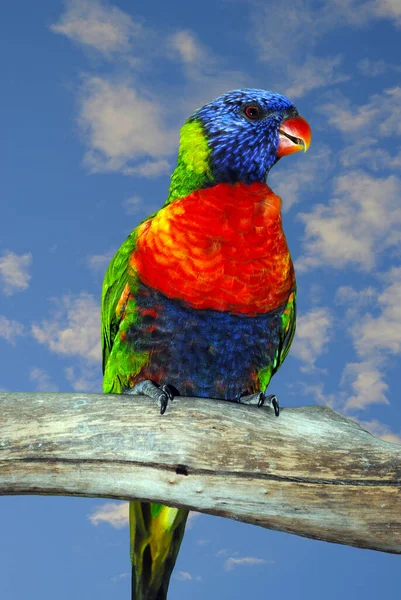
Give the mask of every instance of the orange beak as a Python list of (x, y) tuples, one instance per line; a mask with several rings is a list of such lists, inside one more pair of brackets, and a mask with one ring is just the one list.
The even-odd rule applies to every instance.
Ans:
[(281, 157), (287, 155), (303, 150), (306, 152), (310, 145), (312, 133), (309, 125), (305, 119), (298, 115), (298, 116), (290, 118), (282, 122), (279, 129), (279, 141), (277, 153), (277, 157)]

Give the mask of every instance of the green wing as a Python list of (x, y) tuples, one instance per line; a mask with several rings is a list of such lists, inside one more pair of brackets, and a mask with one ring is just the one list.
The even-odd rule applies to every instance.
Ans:
[(124, 242), (110, 263), (103, 282), (101, 309), (101, 331), (104, 380), (103, 381), (103, 392), (108, 393), (120, 393), (122, 388), (129, 373), (119, 372), (117, 361), (114, 356), (116, 336), (120, 329), (123, 316), (125, 312), (125, 306), (118, 306), (128, 283), (130, 291), (134, 291), (137, 283), (136, 275), (129, 267), (129, 259), (136, 246), (137, 230), (136, 228)]
[(288, 353), (295, 333), (296, 323), (296, 290), (294, 290), (290, 295), (286, 305), (281, 316), (281, 328), (278, 347), (274, 361), (258, 372), (258, 377), (260, 390), (265, 391), (272, 377), (278, 370), (284, 361)]
[(282, 323), (282, 330), (280, 338), (280, 343), (278, 351), (277, 363), (273, 370), (273, 374), (278, 370), (288, 354), (294, 337), (296, 326), (296, 289), (290, 294), (289, 299), (281, 317)]

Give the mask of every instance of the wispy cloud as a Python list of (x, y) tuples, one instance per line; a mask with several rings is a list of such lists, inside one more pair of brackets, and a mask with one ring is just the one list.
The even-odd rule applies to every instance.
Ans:
[(303, 381), (298, 381), (294, 383), (287, 383), (287, 387), (289, 388), (289, 394), (298, 396), (301, 395), (307, 398), (308, 401), (313, 399), (317, 404), (335, 409), (340, 405), (341, 393), (329, 393), (325, 392), (324, 385), (321, 381), (313, 383), (307, 383)]
[(75, 364), (64, 368), (66, 378), (74, 390), (79, 391), (98, 392), (101, 387), (101, 361), (100, 338), (100, 310), (98, 302), (89, 294), (83, 292), (77, 295), (67, 295), (58, 299), (52, 298), (51, 317), (31, 325), (31, 332), (36, 341), (47, 346), (50, 351), (56, 354), (75, 358)]
[(211, 49), (200, 41), (194, 31), (188, 30), (179, 30), (166, 39), (167, 50), (170, 54), (170, 58), (181, 65), (185, 78), (180, 99), (174, 98), (174, 105), (180, 107), (182, 113), (187, 117), (197, 108), (208, 102), (213, 98), (231, 89), (236, 89), (242, 87), (252, 87), (252, 81), (249, 75), (238, 70), (227, 67), (227, 61), (225, 57), (214, 53)]
[(273, 11), (270, 3), (255, 0), (252, 4), (252, 23), (249, 40), (257, 51), (259, 59), (267, 63), (272, 72), (277, 74), (278, 83), (275, 87), (284, 89), (290, 97), (299, 97), (313, 90), (333, 85), (349, 79), (349, 73), (340, 71), (341, 57), (314, 53), (314, 48), (319, 41), (332, 30), (339, 27), (344, 28), (348, 27), (357, 29), (371, 25), (381, 19), (391, 20), (395, 25), (401, 25), (401, 18), (398, 0), (337, 0), (319, 3), (314, 0), (293, 0), (289, 3), (275, 5)]
[(340, 71), (340, 66), (343, 61), (342, 56), (320, 57), (310, 55), (300, 64), (289, 63), (286, 69), (288, 82), (284, 90), (287, 96), (291, 98), (303, 97), (306, 93), (319, 88), (331, 86), (349, 80), (350, 76)]
[(367, 77), (375, 77), (383, 75), (389, 71), (401, 72), (401, 66), (396, 64), (391, 64), (387, 61), (381, 59), (375, 60), (366, 57), (357, 63), (357, 68), (361, 74)]
[[(294, 167), (293, 160), (285, 163), (282, 161), (274, 168), (268, 182), (274, 190), (283, 200), (283, 211), (285, 212), (300, 201), (302, 197), (310, 191), (318, 192), (323, 188), (323, 184), (327, 182), (327, 176), (332, 166), (332, 157), (330, 148), (321, 145), (312, 149), (305, 164), (303, 163), (301, 168)], [(304, 156), (300, 156), (299, 159), (303, 160)], [(299, 160), (294, 155), (294, 160)]]
[(229, 557), (224, 564), (225, 570), (230, 571), (237, 567), (242, 566), (252, 566), (264, 564), (267, 565), (271, 565), (275, 564), (275, 561), (254, 557)]
[(131, 574), (127, 572), (125, 572), (111, 578), (111, 580), (113, 583), (117, 583), (123, 580), (128, 578)]
[(186, 528), (191, 529), (194, 525), (195, 520), (196, 520), (203, 515), (201, 513), (194, 511), (190, 511), (188, 516)]
[(377, 300), (378, 292), (373, 286), (370, 286), (357, 290), (350, 286), (340, 286), (337, 290), (335, 296), (335, 304), (346, 306), (348, 317), (353, 319), (360, 316), (362, 308), (366, 310), (366, 307), (374, 304)]
[(66, 4), (66, 10), (57, 22), (49, 28), (55, 33), (62, 34), (79, 44), (95, 50), (108, 57), (116, 53), (127, 53), (131, 51), (133, 39), (141, 33), (141, 26), (133, 21), (127, 13), (107, 3), (93, 0), (68, 0)]
[(393, 267), (383, 278), (386, 285), (378, 297), (376, 308), (380, 311), (377, 317), (369, 313), (365, 316), (354, 326), (353, 331), (355, 347), (360, 355), (364, 356), (368, 356), (377, 351), (387, 351), (394, 354), (401, 354), (401, 267)]
[(188, 581), (192, 580), (192, 575), (188, 572), (182, 571), (178, 571), (178, 572), (174, 574), (174, 578), (180, 581)]
[(52, 299), (53, 308), (50, 318), (44, 319), (39, 323), (32, 323), (31, 332), (36, 341), (47, 346), (50, 351), (59, 355), (74, 357), (76, 364), (65, 368), (65, 376), (74, 390), (94, 392), (100, 390), (101, 382), (100, 317), (99, 303), (89, 294), (83, 292), (77, 295), (69, 295), (56, 299)]
[(394, 145), (394, 152), (390, 153), (388, 149), (384, 147), (383, 141), (380, 138), (366, 137), (362, 134), (352, 138), (352, 142), (348, 144), (340, 151), (339, 156), (341, 165), (346, 168), (350, 168), (363, 167), (375, 172), (380, 171), (393, 171), (401, 169), (401, 145)]
[(35, 387), (36, 391), (47, 392), (56, 392), (59, 390), (58, 386), (54, 383), (48, 373), (42, 369), (37, 367), (32, 367), (29, 374), (29, 377), (32, 382), (35, 383)]
[(178, 143), (178, 132), (168, 129), (163, 118), (165, 112), (160, 101), (127, 81), (117, 83), (101, 77), (92, 76), (86, 79), (83, 88), (83, 97), (81, 107), (80, 122), (90, 148), (85, 156), (85, 165), (93, 172), (120, 171), (126, 174), (136, 174), (154, 176), (166, 173), (171, 169), (166, 159)]
[(88, 517), (92, 525), (96, 526), (102, 523), (107, 523), (116, 528), (121, 528), (129, 525), (129, 502), (120, 502), (118, 503), (106, 503), (97, 507)]
[(349, 388), (350, 393), (345, 396), (344, 409), (348, 411), (353, 410), (363, 410), (373, 404), (390, 404), (387, 396), (389, 387), (386, 381), (388, 366), (388, 355), (401, 355), (401, 267), (394, 267), (381, 277), (382, 285), (381, 291), (371, 286), (357, 290), (350, 286), (342, 286), (336, 293), (336, 303), (346, 307), (346, 315), (344, 322), (348, 321), (348, 331), (352, 338), (358, 360), (346, 364), (343, 370), (341, 381), (342, 388)]
[(393, 136), (401, 133), (401, 86), (385, 89), (380, 93), (372, 95), (368, 102), (364, 104), (354, 104), (346, 97), (338, 91), (337, 91), (329, 102), (322, 104), (319, 110), (327, 116), (328, 123), (343, 133), (348, 137), (350, 133), (362, 131), (366, 135), (369, 133), (375, 136)]
[(389, 426), (376, 420), (366, 421), (360, 420), (358, 419), (359, 424), (365, 429), (377, 437), (378, 437), (385, 441), (397, 444), (401, 444), (401, 431), (398, 435), (392, 431)]
[(64, 369), (65, 378), (70, 384), (73, 390), (78, 391), (83, 391), (97, 393), (101, 393), (101, 367), (100, 362), (97, 364), (91, 362), (93, 361), (88, 362), (82, 359), (77, 362), (79, 363), (73, 366), (69, 366)]
[[(120, 172), (124, 174), (151, 178), (170, 173), (172, 168), (170, 159), (178, 145), (178, 131), (184, 120), (199, 106), (213, 97), (230, 89), (251, 83), (249, 77), (238, 71), (225, 68), (225, 59), (216, 55), (198, 39), (192, 30), (180, 29), (172, 33), (157, 30), (153, 25), (135, 22), (129, 14), (112, 5), (91, 0), (67, 2), (67, 8), (56, 24), (51, 27), (52, 31), (64, 35), (82, 46), (98, 51), (105, 57), (114, 59), (114, 74), (98, 76), (90, 75), (83, 77), (81, 85), (79, 124), (85, 138), (88, 149), (84, 157), (84, 163), (91, 172)], [(172, 87), (168, 78), (160, 82), (158, 90), (141, 84), (143, 72), (148, 72), (161, 61), (171, 61), (172, 68), (182, 68), (184, 79), (177, 95), (177, 86)], [(121, 69), (121, 64), (140, 66), (134, 74), (127, 75), (129, 69)]]
[(141, 197), (137, 195), (134, 195), (124, 200), (122, 204), (123, 204), (124, 210), (127, 215), (134, 215), (138, 213), (143, 207), (144, 203), (144, 201)]
[(276, 5), (273, 12), (270, 5), (259, 1), (253, 2), (253, 29), (251, 33), (251, 43), (255, 44), (258, 50), (260, 58), (268, 62), (283, 62), (288, 58), (305, 55), (322, 38), (331, 30), (340, 26), (358, 28), (367, 26), (380, 19), (390, 19), (397, 25), (401, 25), (401, 6), (397, 0), (335, 0), (331, 2), (318, 3), (313, 0), (294, 0), (289, 4)]
[(0, 280), (3, 290), (6, 295), (11, 295), (18, 291), (23, 291), (28, 289), (31, 276), (28, 271), (32, 261), (32, 257), (31, 253), (19, 255), (11, 251), (5, 251), (0, 258)]
[(401, 184), (400, 179), (392, 175), (388, 177), (374, 177), (362, 171), (353, 171), (336, 178), (334, 185), (334, 195), (327, 205), (316, 204), (310, 213), (299, 213), (298, 218), (305, 224), (304, 253), (296, 263), (299, 272), (324, 265), (340, 268), (350, 264), (367, 271), (372, 270), (375, 265), (379, 251), (400, 245), (401, 237), (395, 228), (401, 223), (401, 209), (399, 205), (399, 198), (401, 194)]
[(188, 30), (179, 30), (167, 38), (166, 42), (169, 49), (178, 56), (179, 60), (183, 62), (184, 64), (194, 66), (195, 64), (198, 68), (201, 66), (211, 65), (215, 62), (211, 54), (204, 45), (201, 44), (192, 31)]
[(305, 364), (301, 369), (303, 371), (310, 371), (314, 369), (316, 360), (327, 350), (327, 346), (332, 336), (333, 317), (327, 308), (314, 308), (305, 314), (298, 316), (296, 332), (291, 351), (292, 355), (296, 357)]
[(51, 318), (43, 320), (40, 324), (32, 324), (32, 334), (38, 342), (46, 345), (53, 352), (57, 354), (79, 356), (88, 361), (100, 362), (100, 319), (98, 302), (89, 294), (83, 292), (76, 296), (69, 295), (53, 300), (54, 310)]
[(0, 337), (12, 344), (16, 344), (16, 337), (23, 335), (24, 330), (24, 326), (20, 323), (18, 321), (12, 320), (7, 319), (4, 315), (0, 315)]
[(96, 254), (87, 256), (87, 262), (89, 267), (92, 271), (96, 273), (100, 272), (104, 273), (106, 271), (107, 267), (115, 253), (116, 249), (105, 252), (105, 253), (101, 254)]
[(389, 404), (386, 394), (388, 390), (388, 386), (384, 379), (384, 373), (378, 360), (373, 358), (364, 360), (359, 362), (348, 363), (345, 367), (342, 374), (342, 385), (348, 384), (352, 392), (347, 398), (344, 407), (344, 411), (355, 410), (362, 410), (373, 404)]

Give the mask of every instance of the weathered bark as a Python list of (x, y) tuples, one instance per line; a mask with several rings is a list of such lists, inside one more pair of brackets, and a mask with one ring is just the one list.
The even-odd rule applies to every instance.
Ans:
[(313, 406), (283, 409), (278, 419), (271, 409), (245, 406), (221, 401), (190, 398), (176, 398), (162, 417), (153, 402), (146, 398), (113, 395), (30, 393), (0, 393), (0, 494), (43, 494), (149, 500), (226, 517), (311, 538), (401, 554), (401, 447), (375, 438), (356, 423), (324, 407)]

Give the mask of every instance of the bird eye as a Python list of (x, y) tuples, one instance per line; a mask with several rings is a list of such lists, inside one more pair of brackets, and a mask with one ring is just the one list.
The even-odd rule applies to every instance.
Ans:
[(261, 110), (259, 106), (255, 105), (249, 105), (245, 107), (244, 112), (245, 116), (250, 119), (253, 120), (257, 120), (261, 115)]

